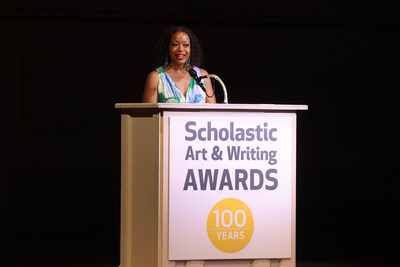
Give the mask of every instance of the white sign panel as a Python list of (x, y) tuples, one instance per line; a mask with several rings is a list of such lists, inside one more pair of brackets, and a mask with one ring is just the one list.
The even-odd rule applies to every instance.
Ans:
[(169, 260), (224, 259), (287, 258), (291, 258), (291, 213), (292, 159), (292, 122), (294, 118), (289, 114), (266, 114), (255, 117), (250, 115), (233, 116), (200, 116), (196, 113), (191, 116), (170, 116), (169, 149), (169, 199)]

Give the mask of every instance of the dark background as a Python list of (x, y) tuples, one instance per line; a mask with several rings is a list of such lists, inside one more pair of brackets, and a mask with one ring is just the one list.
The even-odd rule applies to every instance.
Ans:
[(230, 103), (308, 104), (310, 110), (298, 112), (297, 239), (297, 257), (299, 267), (315, 261), (317, 265), (388, 266), (395, 258), (399, 241), (398, 189), (399, 165), (397, 134), (399, 115), (398, 103), (400, 60), (400, 4), (396, 1), (361, 0), (335, 1), (253, 1), (160, 1), (46, 0), (4, 1), (0, 1), (0, 85), (1, 91), (0, 194), (1, 222), (0, 226), (1, 266), (117, 266), (119, 262), (120, 171), (120, 111), (113, 108), (116, 102), (140, 102), (146, 74), (158, 66), (152, 65), (153, 48), (161, 32), (170, 25), (185, 25), (193, 28), (201, 42), (205, 56), (202, 67), (222, 78), (228, 88)]

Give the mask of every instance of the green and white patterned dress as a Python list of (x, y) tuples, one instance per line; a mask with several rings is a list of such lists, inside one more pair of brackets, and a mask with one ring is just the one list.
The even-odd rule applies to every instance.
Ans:
[[(192, 77), (185, 97), (171, 78), (162, 67), (156, 69), (159, 75), (158, 94), (158, 102), (161, 103), (205, 103), (205, 93)], [(199, 77), (201, 76), (200, 69), (197, 67), (193, 67)]]

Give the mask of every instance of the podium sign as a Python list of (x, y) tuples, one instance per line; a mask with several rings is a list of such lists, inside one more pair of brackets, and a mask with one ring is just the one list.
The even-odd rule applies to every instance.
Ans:
[(233, 116), (222, 114), (174, 113), (169, 116), (169, 260), (216, 259), (234, 259), (291, 258), (292, 207), (291, 197), (295, 167), (295, 114), (291, 113), (264, 113), (255, 115), (250, 113), (238, 113)]

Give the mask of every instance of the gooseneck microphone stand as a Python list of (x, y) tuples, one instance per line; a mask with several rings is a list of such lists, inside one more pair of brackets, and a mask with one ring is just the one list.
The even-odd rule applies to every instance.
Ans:
[(204, 86), (201, 82), (202, 79), (207, 78), (212, 78), (218, 81), (222, 87), (224, 94), (224, 104), (226, 104), (228, 103), (228, 99), (227, 92), (225, 85), (221, 79), (216, 75), (212, 74), (210, 74), (203, 76), (198, 77), (196, 72), (193, 68), (189, 70), (188, 71), (191, 77), (193, 77), (197, 83), (205, 92), (207, 95), (207, 93)]
[(227, 104), (228, 103), (228, 99), (227, 92), (225, 85), (221, 79), (216, 75), (212, 74), (207, 74), (209, 75), (203, 76), (201, 77), (213, 78), (219, 82), (222, 87), (224, 94), (224, 104)]

